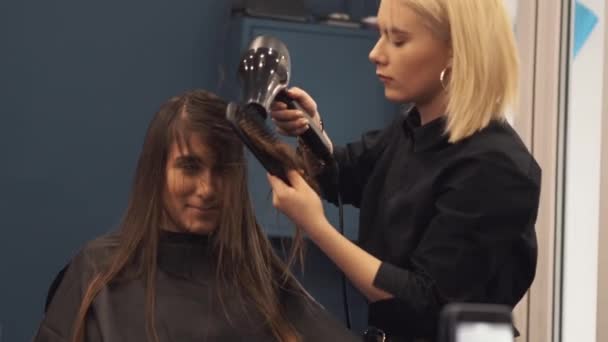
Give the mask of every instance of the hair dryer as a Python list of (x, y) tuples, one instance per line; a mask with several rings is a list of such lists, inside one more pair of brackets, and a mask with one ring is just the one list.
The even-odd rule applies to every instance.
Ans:
[(276, 38), (268, 36), (258, 36), (252, 40), (247, 50), (242, 56), (238, 68), (238, 74), (242, 88), (242, 97), (240, 108), (247, 116), (257, 116), (257, 118), (250, 119), (260, 123), (267, 119), (272, 102), (276, 101), (285, 102), (290, 109), (300, 109), (309, 123), (309, 128), (300, 137), (312, 152), (325, 163), (330, 164), (333, 159), (330, 150), (330, 144), (324, 136), (320, 127), (314, 123), (309, 114), (287, 95), (286, 90), (290, 81), (291, 69), (291, 61), (288, 49), (284, 43)]
[[(309, 127), (300, 137), (313, 154), (330, 170), (330, 178), (334, 187), (339, 188), (339, 178), (338, 165), (330, 151), (330, 143), (319, 126), (315, 124), (309, 114), (298, 105), (286, 92), (291, 77), (291, 62), (289, 52), (285, 44), (276, 38), (268, 36), (258, 36), (252, 40), (247, 50), (242, 56), (238, 68), (238, 75), (240, 79), (242, 88), (242, 99), (239, 104), (233, 103), (228, 104), (226, 116), (243, 142), (268, 172), (288, 183), (283, 165), (264, 149), (264, 145), (276, 143), (277, 139), (274, 129), (265, 124), (272, 103), (276, 101), (285, 102), (290, 109), (300, 109), (308, 121)], [(344, 304), (348, 328), (351, 322), (347, 295), (346, 280), (343, 275), (342, 282)], [(340, 231), (343, 235), (343, 213), (341, 197), (338, 190), (339, 224)]]

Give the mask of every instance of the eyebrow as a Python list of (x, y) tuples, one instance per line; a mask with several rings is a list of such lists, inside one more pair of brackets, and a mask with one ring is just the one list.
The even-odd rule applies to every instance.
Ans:
[(412, 34), (409, 31), (395, 27), (394, 26), (389, 28), (384, 28), (378, 23), (377, 22), (375, 26), (374, 24), (374, 28), (382, 32), (384, 32), (393, 35), (404, 36), (408, 36)]
[(175, 161), (178, 162), (199, 162), (203, 161), (199, 157), (195, 155), (185, 154), (186, 155), (181, 155), (175, 158)]
[(409, 32), (405, 30), (393, 27), (389, 30), (388, 30), (391, 34), (400, 35), (410, 35), (410, 32)]

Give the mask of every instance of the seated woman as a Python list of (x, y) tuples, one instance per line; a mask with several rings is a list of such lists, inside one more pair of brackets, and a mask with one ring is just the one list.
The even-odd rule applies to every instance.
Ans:
[[(118, 232), (101, 237), (87, 244), (71, 262), (52, 297), (46, 314), (39, 328), (35, 342), (159, 341), (347, 341), (359, 339), (327, 314), (305, 291), (290, 272), (288, 266), (274, 253), (266, 236), (256, 221), (249, 197), (246, 179), (247, 175), (243, 147), (225, 117), (226, 103), (206, 91), (193, 91), (171, 99), (161, 107), (149, 126), (137, 167), (129, 203)], [(297, 165), (297, 160), (279, 147), (276, 153)], [(291, 261), (298, 251), (293, 249)]]

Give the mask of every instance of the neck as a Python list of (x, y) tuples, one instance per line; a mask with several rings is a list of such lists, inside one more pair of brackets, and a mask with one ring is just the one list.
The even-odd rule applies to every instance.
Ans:
[(182, 228), (178, 228), (177, 226), (164, 226), (160, 229), (163, 231), (169, 233), (185, 235), (200, 236), (207, 236), (212, 232), (208, 231), (202, 231), (190, 230)]
[(444, 115), (445, 115), (447, 107), (447, 98), (446, 94), (443, 90), (439, 95), (428, 101), (424, 101), (420, 103), (416, 103), (416, 106), (420, 115), (421, 125), (424, 125)]
[(203, 231), (189, 230), (177, 224), (171, 219), (170, 218), (165, 216), (162, 221), (163, 223), (161, 226), (161, 230), (164, 231), (171, 233), (190, 235), (208, 235), (211, 233), (208, 231)]

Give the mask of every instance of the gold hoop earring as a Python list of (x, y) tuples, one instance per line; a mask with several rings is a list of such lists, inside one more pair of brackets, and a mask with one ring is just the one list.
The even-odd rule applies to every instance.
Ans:
[(447, 86), (445, 84), (445, 77), (446, 73), (448, 70), (447, 66), (446, 68), (443, 69), (440, 74), (440, 81), (441, 85), (444, 90), (447, 90)]

